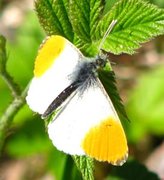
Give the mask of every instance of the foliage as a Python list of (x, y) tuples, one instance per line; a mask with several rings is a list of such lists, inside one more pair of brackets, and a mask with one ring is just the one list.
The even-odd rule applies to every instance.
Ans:
[(112, 101), (115, 108), (119, 116), (122, 121), (123, 124), (125, 122), (123, 121), (129, 120), (123, 105), (122, 102), (121, 98), (120, 98), (118, 93), (117, 90), (115, 78), (115, 76), (114, 72), (109, 70), (109, 68), (108, 68), (101, 70), (99, 73), (99, 77), (103, 85), (111, 100)]
[(162, 8), (164, 8), (164, 1), (162, 0), (149, 0), (150, 2), (157, 5)]
[[(104, 1), (100, 0), (94, 1), (93, 0), (87, 1), (79, 1), (75, 0), (70, 2), (66, 0), (65, 1), (59, 0), (53, 1), (49, 1), (37, 0), (35, 4), (39, 19), (47, 34), (59, 34), (66, 37), (74, 43), (85, 55), (92, 56), (96, 55), (99, 51), (98, 47), (106, 31), (112, 20), (117, 20), (117, 23), (110, 34), (107, 38), (104, 44), (103, 49), (110, 52), (117, 54), (124, 52), (131, 54), (139, 47), (141, 43), (148, 41), (152, 37), (163, 33), (164, 27), (164, 11), (159, 9), (156, 7), (143, 1), (133, 0), (122, 0), (118, 2), (108, 11), (102, 17), (105, 7)], [(121, 103), (120, 98), (118, 94), (114, 84), (115, 82), (113, 76), (107, 76), (106, 74), (106, 78), (110, 83), (106, 84), (106, 88), (110, 89), (107, 91), (112, 99), (118, 113), (127, 119), (127, 116), (123, 107)], [(105, 82), (105, 77), (103, 77), (103, 72), (101, 72), (100, 75), (102, 82)], [(84, 167), (80, 167), (81, 171)], [(44, 12), (48, 11), (48, 13)]]
[(126, 163), (123, 167), (119, 167), (115, 169), (114, 168), (111, 174), (107, 179), (108, 180), (114, 179), (113, 180), (116, 178), (118, 180), (143, 180), (147, 179), (152, 180), (159, 180), (159, 177), (154, 173), (148, 170), (145, 166), (141, 164), (136, 161), (132, 160), (130, 160), (130, 161)]
[[(142, 43), (150, 40), (157, 35), (164, 34), (164, 10), (152, 5), (145, 1), (139, 0), (126, 0), (112, 1), (112, 6), (107, 0), (107, 6), (104, 0), (89, 0), (85, 1), (75, 0), (35, 0), (35, 7), (39, 20), (47, 35), (58, 34), (64, 36), (72, 42), (87, 56), (96, 56), (99, 52), (99, 45), (112, 20), (117, 20), (117, 23), (107, 37), (105, 42), (102, 48), (115, 54), (125, 53), (132, 54), (139, 48)], [(32, 71), (33, 61), (38, 44), (40, 44), (43, 34), (34, 26), (38, 23), (31, 23), (34, 18), (28, 17), (28, 20), (24, 24), (22, 30), (18, 33), (17, 44), (7, 46), (11, 52), (8, 57), (6, 53), (4, 37), (1, 37), (0, 50), (0, 75), (3, 77), (4, 81), (0, 81), (0, 90), (3, 95), (1, 103), (0, 110), (5, 112), (2, 115), (0, 123), (0, 147), (2, 148), (3, 143), (9, 131), (8, 130), (14, 118), (14, 125), (17, 125), (17, 133), (12, 138), (8, 138), (8, 143), (5, 147), (7, 152), (15, 157), (22, 156), (26, 156), (37, 153), (36, 151), (44, 154), (48, 154), (48, 166), (58, 179), (65, 179), (66, 175), (73, 173), (71, 179), (76, 179), (79, 175), (72, 159), (64, 154), (57, 151), (51, 144), (47, 138), (43, 129), (43, 122), (39, 124), (36, 116), (32, 117), (31, 111), (26, 107), (22, 108), (25, 103), (24, 99), (26, 95), (27, 89), (23, 90), (32, 76)], [(99, 72), (100, 79), (112, 100), (117, 111), (121, 119), (128, 119), (115, 85), (115, 79), (114, 74), (111, 73), (111, 67)], [(74, 160), (84, 179), (93, 179), (93, 160), (86, 157), (73, 157)], [(12, 98), (4, 82), (8, 85), (13, 95)], [(13, 102), (7, 107), (6, 99)], [(64, 168), (59, 170), (58, 164)], [(24, 142), (31, 143), (30, 147)], [(145, 169), (143, 173), (146, 172), (151, 176)], [(20, 70), (15, 71), (15, 67)], [(21, 148), (14, 148), (12, 147), (23, 147)], [(34, 126), (34, 130), (30, 128)], [(135, 171), (135, 167), (131, 172)], [(42, 144), (46, 145), (43, 148)]]
[(73, 156), (73, 158), (78, 168), (81, 172), (83, 179), (93, 180), (94, 179), (93, 172), (94, 167), (93, 164), (93, 159), (85, 156)]
[[(164, 135), (164, 120), (163, 122), (164, 116), (163, 110), (164, 108), (164, 85), (163, 87), (164, 81), (164, 68), (163, 66), (161, 67), (157, 67), (152, 70), (154, 71), (149, 72), (146, 74), (140, 77), (139, 78), (137, 87), (130, 93), (129, 101), (127, 107), (128, 114), (130, 118), (131, 118), (133, 122), (129, 130), (129, 138), (132, 142), (136, 142), (147, 133), (151, 133), (151, 134), (159, 136)], [(142, 126), (139, 125), (142, 123)]]
[[(29, 76), (29, 69), (28, 69), (30, 64), (29, 61), (32, 63), (32, 57), (36, 51), (38, 45), (35, 44), (33, 40), (39, 36), (36, 36), (35, 31), (35, 27), (38, 23), (34, 23), (34, 28), (30, 30), (30, 21), (29, 21), (24, 24), (23, 28), (19, 30), (17, 40), (18, 42), (12, 46), (12, 43), (5, 43), (4, 38), (3, 36), (0, 37), (1, 42), (0, 51), (4, 53), (0, 56), (1, 60), (0, 61), (1, 63), (0, 68), (1, 66), (1, 71), (0, 76), (1, 74), (2, 79), (0, 79), (0, 89), (1, 91), (0, 96), (2, 99), (0, 109), (1, 113), (0, 124), (0, 148), (2, 148), (3, 142), (5, 137), (8, 132), (9, 127), (15, 116), (25, 103), (24, 97), (25, 99), (27, 89), (26, 88), (23, 92), (21, 89), (27, 85), (27, 84), (30, 79), (32, 75), (32, 73), (31, 72)], [(33, 18), (34, 17), (30, 17), (30, 13), (28, 19), (30, 20), (31, 18), (31, 23)], [(21, 36), (24, 31), (28, 33), (23, 36), (22, 36)], [(29, 38), (32, 34), (35, 38), (31, 39)], [(9, 51), (6, 50), (6, 46), (9, 47)], [(23, 39), (19, 41), (20, 37), (23, 37)], [(28, 44), (32, 44), (30, 49)], [(15, 70), (16, 66), (20, 70)], [(25, 42), (27, 42), (26, 47), (24, 45)], [(8, 87), (10, 89), (11, 93), (8, 91)], [(32, 68), (32, 64), (31, 64), (31, 68), (30, 69)], [(7, 104), (10, 102), (10, 105)], [(16, 55), (13, 53), (17, 53)], [(41, 35), (41, 32), (40, 34), (37, 35)], [(29, 41), (32, 40), (33, 42)], [(28, 48), (29, 52), (27, 50)]]
[[(106, 12), (104, 16), (102, 15), (105, 7), (103, 0), (99, 0), (95, 1), (91, 0), (87, 2), (85, 1), (70, 1), (70, 5), (67, 0), (64, 1), (60, 0), (53, 1), (45, 0), (37, 0), (35, 4), (39, 19), (47, 34), (51, 35), (56, 33), (64, 36), (75, 43), (81, 50), (84, 54), (88, 55), (93, 56), (97, 54), (99, 49), (98, 48), (99, 44), (107, 29), (112, 20), (117, 20), (117, 23), (110, 34), (107, 38), (104, 44), (103, 48), (115, 54), (119, 54), (124, 52), (130, 54), (134, 53), (137, 48), (139, 48), (140, 44), (149, 40), (158, 35), (163, 34), (164, 18), (164, 13), (162, 9), (158, 9), (157, 7), (146, 2), (141, 0), (121, 0), (114, 4), (110, 11)], [(74, 35), (71, 33), (68, 36), (68, 29), (70, 32), (74, 31)], [(49, 11), (48, 18), (46, 18), (46, 11)], [(56, 25), (50, 22), (58, 22), (58, 25)], [(78, 7), (84, 7), (82, 8), (76, 8)], [(69, 18), (65, 18), (66, 15)]]

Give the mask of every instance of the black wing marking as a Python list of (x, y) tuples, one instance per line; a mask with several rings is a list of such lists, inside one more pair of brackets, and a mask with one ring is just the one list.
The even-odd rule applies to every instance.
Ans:
[(65, 101), (78, 87), (77, 82), (75, 82), (73, 83), (63, 90), (52, 102), (48, 107), (44, 113), (42, 115), (43, 120), (45, 118), (51, 114)]
[(53, 101), (48, 107), (44, 113), (43, 112), (42, 118), (45, 118), (55, 111), (74, 91), (78, 89), (81, 93), (81, 95), (84, 91), (86, 89), (90, 86), (94, 85), (95, 81), (96, 83), (96, 78), (95, 71), (97, 67), (95, 63), (96, 62), (86, 62), (88, 61), (81, 63), (77, 69), (78, 69), (76, 73), (73, 73), (74, 77), (73, 83), (64, 89)]

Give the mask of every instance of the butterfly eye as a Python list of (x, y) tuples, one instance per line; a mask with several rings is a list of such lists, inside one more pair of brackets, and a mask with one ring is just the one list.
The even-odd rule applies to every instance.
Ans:
[(107, 55), (108, 54), (102, 54), (98, 56), (97, 55), (96, 62), (97, 69), (101, 68), (100, 69), (105, 67), (106, 63), (108, 62)]

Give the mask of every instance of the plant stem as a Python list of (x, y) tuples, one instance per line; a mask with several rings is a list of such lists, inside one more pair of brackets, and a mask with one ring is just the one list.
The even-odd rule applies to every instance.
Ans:
[(0, 119), (0, 150), (1, 152), (4, 142), (4, 141), (7, 135), (8, 130), (13, 119), (16, 114), (19, 110), (25, 103), (25, 99), (27, 91), (28, 88), (26, 88), (22, 93), (21, 95), (16, 97), (6, 110)]
[(7, 61), (6, 48), (6, 40), (4, 36), (0, 35), (0, 74), (3, 79), (8, 86), (11, 91), (13, 96), (15, 97), (13, 98), (18, 98), (16, 97), (20, 96), (21, 92), (19, 86), (15, 83), (13, 79), (7, 71), (6, 68), (7, 70), (6, 65)]
[(8, 130), (13, 119), (16, 114), (19, 110), (25, 103), (25, 98), (28, 86), (27, 87), (21, 94), (20, 88), (14, 81), (13, 79), (7, 71), (6, 68), (7, 57), (6, 54), (6, 40), (4, 36), (0, 35), (0, 75), (3, 79), (11, 91), (14, 98), (13, 102), (10, 104), (0, 119), (0, 150), (1, 152), (4, 142), (4, 141), (7, 135)]
[(15, 97), (16, 98), (20, 96), (21, 93), (19, 92), (21, 92), (19, 86), (14, 82), (12, 77), (5, 71), (4, 70), (2, 74), (1, 75), (1, 76), (11, 91), (11, 92), (14, 98)]

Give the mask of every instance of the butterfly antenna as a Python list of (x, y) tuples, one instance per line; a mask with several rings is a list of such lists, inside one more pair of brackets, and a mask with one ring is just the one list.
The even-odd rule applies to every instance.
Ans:
[(112, 20), (112, 21), (105, 33), (101, 42), (99, 46), (99, 51), (100, 51), (107, 37), (112, 30), (115, 25), (117, 22), (117, 20)]

